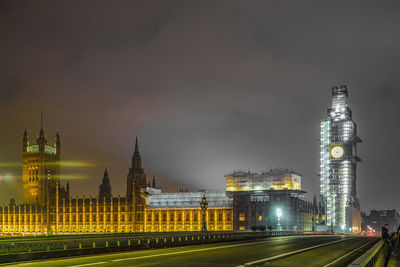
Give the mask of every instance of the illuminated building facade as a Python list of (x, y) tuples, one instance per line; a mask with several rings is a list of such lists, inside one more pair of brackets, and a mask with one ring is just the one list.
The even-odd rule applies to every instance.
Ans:
[(152, 195), (147, 198), (147, 204), (148, 208), (145, 211), (145, 228), (147, 232), (156, 231), (202, 231), (202, 213), (198, 206), (204, 194), (208, 202), (208, 208), (206, 214), (207, 229), (211, 231), (220, 231), (233, 230), (233, 221), (232, 198), (228, 197), (225, 191), (208, 191), (204, 192), (165, 193)]
[(312, 230), (318, 219), (318, 207), (313, 203), (304, 199), (305, 191), (301, 191), (301, 175), (287, 169), (275, 168), (260, 174), (248, 171), (238, 171), (225, 175), (226, 181), (226, 191), (233, 199), (233, 209), (234, 213), (233, 224), (234, 229), (238, 230), (261, 229), (265, 230), (267, 228), (276, 229), (278, 222), (278, 218), (275, 211), (280, 208), (282, 215), (280, 218), (281, 228), (291, 230)]
[[(26, 130), (23, 139), (23, 204), (12, 202), (6, 206), (0, 207), (0, 233), (7, 234), (39, 235), (44, 234), (79, 234), (147, 232), (202, 231), (203, 215), (200, 204), (204, 195), (208, 203), (205, 219), (208, 231), (248, 230), (256, 227), (265, 229), (269, 226), (275, 229), (276, 221), (276, 208), (282, 209), (280, 220), (283, 229), (311, 230), (314, 224), (315, 208), (312, 203), (304, 199), (304, 191), (301, 191), (301, 175), (286, 169), (274, 169), (260, 174), (240, 171), (226, 175), (226, 191), (218, 191), (163, 193), (156, 187), (154, 176), (151, 188), (143, 168), (137, 138), (127, 178), (126, 196), (113, 196), (111, 190), (111, 181), (107, 169), (98, 190), (99, 194), (95, 196), (71, 198), (68, 182), (66, 188), (60, 186), (59, 179), (60, 169), (60, 139), (57, 133), (54, 148), (48, 145), (42, 127), (36, 145), (29, 146)], [(35, 191), (41, 197), (33, 198)], [(28, 172), (37, 168), (38, 172)], [(30, 182), (26, 187), (25, 181)]]
[[(232, 198), (227, 197), (225, 192), (196, 192), (174, 193), (161, 193), (160, 189), (147, 187), (146, 176), (143, 169), (137, 139), (131, 165), (127, 177), (127, 188), (126, 197), (113, 197), (111, 193), (111, 185), (107, 170), (105, 171), (102, 183), (99, 187), (99, 196), (93, 197), (70, 198), (68, 183), (66, 189), (59, 186), (60, 138), (57, 134), (54, 148), (48, 145), (42, 127), (36, 144), (30, 147), (26, 130), (23, 139), (23, 204), (16, 204), (12, 200), (8, 206), (0, 207), (0, 234), (23, 234), (29, 235), (52, 234), (75, 234), (84, 233), (88, 234), (103, 233), (154, 232), (179, 231), (200, 231), (202, 224), (200, 203), (203, 193), (207, 197), (209, 204), (206, 214), (207, 230), (233, 230)], [(153, 187), (155, 187), (155, 181), (153, 177)]]
[(335, 231), (358, 232), (361, 230), (359, 201), (356, 196), (356, 172), (357, 162), (361, 160), (357, 155), (357, 143), (362, 141), (357, 135), (357, 125), (352, 119), (352, 112), (348, 105), (348, 90), (346, 86), (332, 87), (332, 104), (328, 111), (328, 118), (321, 122), (320, 166), (320, 182), (321, 196), (325, 205), (326, 213), (326, 222), (328, 227)]
[(317, 207), (310, 201), (304, 200), (304, 191), (298, 190), (277, 190), (249, 191), (237, 191), (232, 193), (233, 197), (234, 223), (234, 229), (241, 230), (259, 229), (262, 230), (269, 229), (277, 229), (278, 219), (276, 213), (277, 209), (281, 209), (282, 215), (280, 221), (282, 229), (291, 230), (305, 230), (312, 231), (313, 225), (317, 223)]
[(226, 191), (230, 192), (239, 191), (247, 191), (270, 190), (301, 190), (301, 176), (294, 172), (287, 169), (276, 168), (260, 174), (248, 171), (249, 172), (241, 171), (235, 171), (232, 173), (225, 175), (226, 181)]

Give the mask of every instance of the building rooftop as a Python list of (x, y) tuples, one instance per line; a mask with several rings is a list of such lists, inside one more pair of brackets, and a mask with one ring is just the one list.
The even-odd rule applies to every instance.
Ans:
[(205, 192), (191, 192), (169, 193), (164, 193), (152, 195), (149, 196), (146, 201), (148, 205), (152, 208), (200, 208), (200, 203), (204, 194), (205, 194), (208, 204), (208, 208), (223, 207), (232, 207), (232, 198), (228, 197), (225, 191), (207, 191)]

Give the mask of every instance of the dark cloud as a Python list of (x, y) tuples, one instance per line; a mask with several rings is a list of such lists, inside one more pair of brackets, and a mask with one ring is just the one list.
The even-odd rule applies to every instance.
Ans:
[[(399, 208), (397, 201), (397, 134), (400, 128), (397, 118), (400, 81), (398, 77), (400, 37), (397, 30), (400, 22), (398, 1), (379, 3), (371, 1), (336, 2), (294, 1), (120, 1), (111, 3), (107, 1), (40, 1), (32, 2), (0, 1), (0, 95), (0, 118), (3, 122), (0, 161), (21, 161), (21, 137), (25, 125), (32, 141), (38, 133), (40, 105), (44, 105), (46, 132), (52, 141), (57, 128), (61, 131), (63, 160), (92, 160), (97, 166), (79, 170), (79, 174), (88, 179), (71, 181), (72, 191), (81, 194), (95, 194), (105, 167), (109, 170), (114, 192), (123, 194), (135, 135), (139, 135), (144, 166), (152, 172), (196, 188), (224, 188), (224, 173), (238, 168), (259, 171), (277, 166), (293, 169), (303, 174), (303, 187), (311, 196), (319, 193), (319, 121), (326, 117), (326, 110), (330, 103), (330, 86), (345, 84), (349, 86), (350, 105), (363, 142), (358, 149), (363, 162), (359, 165), (358, 193), (363, 209)], [(8, 200), (17, 183), (3, 181), (1, 185), (4, 201)], [(20, 170), (1, 169), (0, 173), (13, 173), (18, 177)]]

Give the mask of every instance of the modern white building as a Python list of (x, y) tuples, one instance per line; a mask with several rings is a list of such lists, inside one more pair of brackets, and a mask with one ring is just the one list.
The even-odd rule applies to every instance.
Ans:
[(352, 119), (352, 112), (348, 105), (348, 91), (346, 86), (332, 87), (332, 104), (328, 111), (328, 118), (321, 122), (320, 166), (320, 187), (322, 200), (325, 204), (326, 214), (326, 222), (328, 229), (340, 232), (359, 232), (361, 228), (360, 207), (359, 202), (356, 196), (356, 172), (357, 162), (361, 161), (357, 154), (357, 143), (362, 141), (357, 135), (357, 125)]

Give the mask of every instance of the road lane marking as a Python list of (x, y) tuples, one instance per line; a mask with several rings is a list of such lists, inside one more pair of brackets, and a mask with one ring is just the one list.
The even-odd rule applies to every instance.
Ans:
[(277, 237), (272, 239), (262, 241), (246, 243), (237, 244), (231, 245), (214, 247), (198, 249), (189, 250), (173, 252), (164, 253), (160, 254), (131, 257), (127, 258), (123, 258), (111, 260), (112, 262), (116, 262), (130, 260), (140, 259), (156, 257), (172, 255), (188, 253), (192, 252), (196, 252), (212, 250), (228, 248), (242, 246), (253, 245), (257, 245), (261, 243), (269, 243), (275, 240), (284, 239), (282, 240), (286, 239), (281, 237)]
[(268, 241), (273, 241), (271, 240), (260, 242), (255, 242), (239, 244), (225, 246), (213, 247), (200, 249), (188, 250), (183, 251), (171, 252), (160, 254), (151, 255), (139, 256), (134, 257), (117, 259), (112, 260), (110, 261), (116, 262), (128, 260), (140, 259), (147, 258), (164, 256), (171, 255), (187, 253), (192, 252), (197, 252), (211, 250), (227, 248), (235, 247), (239, 246), (256, 245), (262, 243), (269, 243)]
[(81, 264), (77, 265), (70, 265), (66, 267), (80, 267), (87, 266), (96, 265), (105, 264), (109, 262), (96, 262), (94, 263)]
[(332, 265), (339, 261), (340, 260), (351, 254), (356, 251), (361, 249), (363, 247), (373, 242), (375, 242), (378, 240), (373, 240), (367, 243), (362, 246), (355, 249), (341, 257), (330, 263), (323, 266), (323, 267), (327, 267)]
[(349, 240), (356, 238), (357, 237), (351, 237), (353, 238), (348, 238), (334, 241), (317, 245), (290, 252), (278, 255), (271, 257), (258, 260), (246, 263), (242, 264), (244, 265), (240, 265), (237, 267), (241, 267), (255, 264), (265, 262), (282, 258), (288, 256), (300, 253), (306, 251), (314, 249), (319, 247), (326, 246), (332, 244)]

